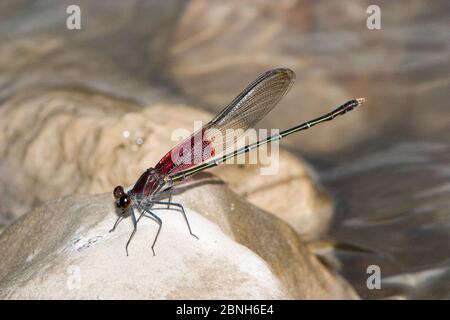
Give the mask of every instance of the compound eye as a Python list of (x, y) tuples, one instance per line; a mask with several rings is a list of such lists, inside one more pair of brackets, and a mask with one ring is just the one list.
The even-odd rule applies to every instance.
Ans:
[(121, 198), (125, 193), (124, 188), (121, 186), (117, 186), (114, 188), (113, 195), (115, 199), (117, 199)]
[(130, 197), (126, 194), (125, 194), (121, 196), (119, 200), (118, 206), (123, 209), (127, 209), (129, 206), (131, 202), (131, 201)]

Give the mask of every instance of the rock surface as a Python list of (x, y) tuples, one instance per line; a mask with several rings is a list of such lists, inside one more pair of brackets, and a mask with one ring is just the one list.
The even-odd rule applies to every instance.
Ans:
[(279, 219), (258, 209), (236, 195), (216, 179), (207, 175), (190, 182), (192, 186), (179, 188), (173, 200), (184, 203), (193, 230), (201, 239), (191, 237), (181, 214), (171, 211), (157, 210), (163, 221), (162, 231), (156, 247), (156, 256), (152, 255), (150, 245), (157, 229), (156, 223), (148, 219), (141, 220), (138, 231), (129, 248), (130, 255), (126, 257), (124, 246), (131, 231), (130, 219), (124, 220), (112, 234), (108, 232), (117, 217), (110, 194), (94, 196), (75, 196), (52, 201), (24, 216), (6, 230), (0, 237), (0, 299), (55, 299), (59, 298), (92, 299), (193, 299), (197, 298), (246, 299), (309, 299), (356, 298), (354, 292), (341, 280), (330, 274), (306, 248), (292, 229)]
[(290, 224), (304, 240), (310, 241), (319, 239), (327, 232), (333, 217), (333, 204), (329, 196), (322, 187), (314, 172), (306, 162), (281, 149), (279, 154), (278, 171), (277, 175), (260, 175), (261, 170), (265, 166), (248, 164), (244, 165), (229, 165), (213, 171), (229, 185), (232, 190), (242, 195), (253, 204), (274, 214)]

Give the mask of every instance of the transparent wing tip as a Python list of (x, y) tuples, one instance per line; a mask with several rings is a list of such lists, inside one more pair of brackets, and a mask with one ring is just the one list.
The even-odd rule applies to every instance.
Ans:
[(296, 76), (294, 71), (288, 68), (277, 68), (270, 71), (274, 73), (279, 73), (283, 74), (288, 78), (289, 78), (292, 83), (295, 80)]

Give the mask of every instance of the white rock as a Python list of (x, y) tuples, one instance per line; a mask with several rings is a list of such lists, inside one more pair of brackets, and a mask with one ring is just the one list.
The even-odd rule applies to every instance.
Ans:
[[(222, 185), (206, 185), (188, 188), (179, 195), (174, 195), (174, 200), (184, 203), (194, 233), (200, 237), (199, 241), (190, 235), (181, 213), (164, 210), (156, 210), (163, 221), (163, 227), (153, 255), (150, 247), (158, 225), (149, 219), (141, 220), (136, 235), (130, 245), (128, 258), (125, 253), (125, 244), (132, 230), (130, 219), (122, 221), (113, 233), (108, 232), (116, 217), (111, 195), (89, 196), (75, 196), (53, 201), (24, 216), (4, 231), (0, 237), (0, 298), (15, 299), (115, 299), (259, 299), (332, 298), (355, 297), (353, 291), (339, 279), (329, 273), (300, 242), (295, 232), (280, 220), (250, 205)], [(212, 201), (203, 202), (199, 193)], [(234, 202), (234, 211), (228, 208)]]

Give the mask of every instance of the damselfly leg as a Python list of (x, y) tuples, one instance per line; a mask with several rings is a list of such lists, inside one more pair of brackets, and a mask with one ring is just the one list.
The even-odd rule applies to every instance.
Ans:
[(180, 210), (174, 209), (175, 208), (170, 208), (170, 205), (174, 206), (180, 209), (181, 209), (181, 212), (184, 217), (185, 220), (190, 234), (198, 240), (199, 239), (192, 231), (186, 214), (184, 208), (182, 204), (173, 202), (157, 201), (155, 201), (151, 204), (167, 205), (167, 208), (153, 208), (153, 210), (161, 210), (161, 209), (177, 211), (180, 212)]
[(169, 196), (167, 208), (168, 210), (170, 207), (170, 205), (172, 197), (172, 193), (173, 189), (171, 188), (168, 189)]
[(115, 231), (116, 228), (119, 223), (123, 220), (123, 216), (121, 214), (117, 219), (115, 223), (114, 224), (113, 228), (109, 230), (110, 233), (114, 231)]
[(132, 220), (133, 226), (133, 230), (128, 241), (127, 240), (126, 248), (125, 246), (127, 257), (128, 255), (128, 247), (137, 230), (137, 221), (133, 210), (131, 210), (131, 214), (130, 215)]
[[(153, 220), (157, 222), (159, 226), (152, 245), (151, 248), (154, 256), (156, 255), (155, 252), (154, 248), (162, 227), (162, 220), (155, 214), (148, 209), (145, 208), (141, 206), (138, 207), (142, 210), (142, 211), (141, 215), (139, 219), (143, 216), (144, 216)], [(147, 213), (148, 215), (144, 214)]]

